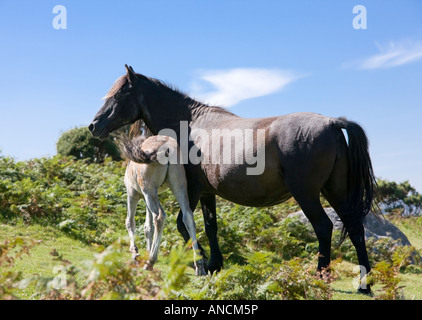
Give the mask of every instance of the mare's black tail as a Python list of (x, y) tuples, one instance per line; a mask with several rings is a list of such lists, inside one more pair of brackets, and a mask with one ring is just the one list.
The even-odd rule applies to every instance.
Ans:
[[(349, 198), (352, 208), (353, 214), (348, 217), (347, 225), (352, 226), (358, 224), (362, 224), (365, 217), (371, 210), (373, 206), (373, 201), (376, 196), (377, 183), (376, 182), (368, 149), (369, 146), (367, 137), (362, 127), (358, 124), (344, 118), (340, 118), (335, 121), (335, 126), (347, 130), (348, 140), (348, 149), (349, 165), (348, 182)], [(342, 241), (346, 235), (346, 227), (344, 225), (341, 240)]]

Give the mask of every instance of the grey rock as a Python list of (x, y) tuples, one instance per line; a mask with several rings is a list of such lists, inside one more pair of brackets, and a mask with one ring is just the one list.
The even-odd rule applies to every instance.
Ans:
[[(377, 217), (371, 212), (365, 219), (364, 223), (365, 231), (365, 237), (367, 238), (371, 237), (380, 238), (384, 238), (388, 237), (394, 240), (400, 240), (399, 243), (404, 246), (411, 245), (408, 239), (401, 230), (392, 223), (383, 217)], [(333, 208), (324, 208), (325, 211), (330, 219), (333, 223), (334, 230), (342, 230), (343, 224)], [(294, 217), (312, 229), (309, 221), (304, 214), (302, 210), (288, 215), (288, 217)]]

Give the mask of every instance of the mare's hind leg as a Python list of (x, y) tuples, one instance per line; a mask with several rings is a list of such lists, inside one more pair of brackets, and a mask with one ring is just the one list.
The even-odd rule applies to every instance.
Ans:
[(318, 271), (329, 267), (330, 263), (331, 243), (333, 224), (325, 212), (319, 200), (319, 195), (308, 195), (303, 193), (303, 191), (297, 192), (292, 191), (293, 196), (299, 204), (305, 215), (309, 220), (316, 234), (319, 244)]
[(369, 273), (371, 269), (367, 252), (365, 241), (365, 235), (362, 218), (360, 212), (356, 212), (353, 208), (348, 199), (347, 176), (347, 162), (342, 159), (339, 159), (329, 179), (322, 190), (322, 193), (334, 209), (342, 221), (351, 240), (356, 250), (361, 272), (360, 274), (361, 282), (358, 291), (362, 293), (369, 294), (371, 293), (370, 284), (367, 284), (365, 276)]
[(342, 221), (349, 236), (356, 250), (361, 272), (360, 274), (361, 282), (358, 291), (362, 293), (371, 293), (370, 284), (367, 284), (365, 276), (369, 273), (371, 269), (367, 252), (365, 241), (365, 233), (363, 223), (358, 217), (359, 213), (353, 211), (350, 204), (343, 198), (338, 195), (338, 190), (336, 190), (325, 188), (323, 193)]
[(142, 195), (132, 188), (128, 186), (127, 191), (127, 216), (125, 224), (129, 235), (130, 243), (130, 250), (132, 254), (132, 258), (135, 260), (139, 256), (137, 247), (135, 243), (135, 216), (137, 204), (142, 196)]

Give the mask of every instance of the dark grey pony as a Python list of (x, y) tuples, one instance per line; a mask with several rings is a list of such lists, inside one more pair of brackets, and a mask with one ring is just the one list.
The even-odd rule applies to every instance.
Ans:
[[(193, 211), (200, 200), (205, 222), (205, 229), (210, 245), (210, 257), (207, 268), (211, 272), (220, 270), (224, 262), (217, 242), (216, 195), (241, 205), (260, 207), (276, 205), (294, 196), (313, 226), (319, 242), (319, 252), (318, 269), (328, 268), (330, 261), (331, 240), (333, 225), (320, 204), (321, 192), (333, 207), (344, 224), (347, 233), (356, 249), (362, 278), (371, 270), (365, 244), (363, 220), (370, 210), (375, 192), (376, 184), (368, 151), (368, 142), (364, 131), (357, 123), (341, 118), (333, 118), (311, 113), (297, 113), (269, 118), (249, 119), (242, 118), (226, 110), (201, 103), (159, 81), (134, 72), (132, 68), (126, 66), (127, 73), (119, 78), (106, 96), (106, 100), (89, 127), (93, 135), (105, 139), (113, 130), (142, 119), (152, 133), (174, 132), (180, 146), (187, 145), (190, 160), (185, 165), (190, 205)], [(223, 162), (220, 157), (227, 149), (224, 132), (232, 135), (228, 143), (233, 151)], [(178, 229), (187, 242), (189, 235), (179, 213)], [(235, 140), (244, 137), (243, 149), (235, 147)], [(370, 292), (370, 286), (362, 282), (359, 292)], [(198, 156), (202, 159), (218, 159), (215, 161), (197, 161)], [(222, 135), (217, 139), (212, 135), (218, 131)], [(251, 174), (248, 170), (254, 169), (261, 172)], [(345, 138), (342, 129), (347, 131), (348, 143)], [(258, 170), (259, 161), (263, 162), (262, 170)], [(187, 127), (189, 140), (184, 132)]]

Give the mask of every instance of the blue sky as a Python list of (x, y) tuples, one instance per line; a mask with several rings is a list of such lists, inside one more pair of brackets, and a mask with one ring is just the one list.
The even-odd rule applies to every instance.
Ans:
[[(332, 116), (344, 116), (361, 124), (367, 130), (375, 172), (378, 177), (401, 182), (408, 179), (421, 193), (422, 189), (422, 78), (422, 1), (414, 0), (387, 1), (311, 0), (286, 1), (274, 0), (179, 0), (102, 1), (62, 0), (0, 0), (0, 148), (3, 155), (22, 160), (56, 154), (55, 144), (61, 133), (76, 126), (88, 125), (101, 105), (103, 97), (118, 76), (124, 74), (124, 64), (132, 65), (136, 72), (161, 79), (202, 100), (219, 103), (238, 115), (246, 117), (263, 117), (302, 111), (310, 111)], [(57, 5), (65, 5), (67, 16), (67, 30), (53, 28), (53, 8)], [(367, 29), (353, 29), (353, 19), (357, 16), (352, 11), (355, 5), (364, 5), (367, 11)]]

